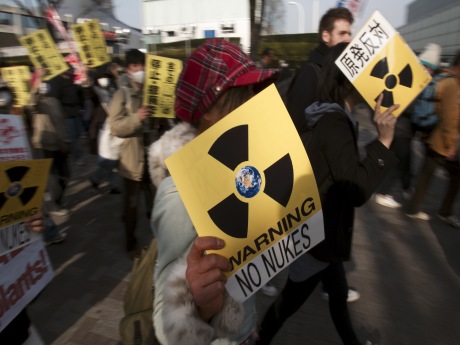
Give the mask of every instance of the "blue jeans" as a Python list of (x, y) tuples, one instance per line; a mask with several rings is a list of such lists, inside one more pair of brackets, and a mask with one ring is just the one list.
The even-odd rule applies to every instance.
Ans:
[(118, 165), (118, 160), (112, 160), (104, 158), (99, 156), (98, 159), (98, 168), (90, 175), (90, 179), (95, 183), (99, 184), (103, 182), (103, 180), (107, 177), (109, 184), (110, 189), (114, 189), (118, 188), (119, 184), (119, 177), (118, 173), (114, 172), (114, 170)]

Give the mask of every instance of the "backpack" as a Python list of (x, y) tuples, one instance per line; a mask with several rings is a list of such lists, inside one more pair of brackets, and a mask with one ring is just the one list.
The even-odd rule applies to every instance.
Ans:
[(433, 76), (430, 82), (422, 91), (413, 102), (411, 107), (412, 109), (411, 120), (414, 125), (416, 130), (425, 133), (431, 132), (436, 125), (439, 119), (436, 113), (436, 103), (441, 100), (435, 98), (437, 83), (441, 80), (452, 76), (451, 74), (439, 73)]
[(297, 73), (294, 73), (294, 74), (280, 81), (275, 83), (275, 85), (282, 99), (286, 107), (287, 105), (287, 97), (290, 90), (294, 82), (297, 75)]
[(128, 345), (158, 345), (155, 335), (153, 324), (153, 306), (154, 296), (153, 275), (156, 258), (157, 246), (156, 240), (154, 238), (148, 247), (144, 247), (140, 256), (134, 259), (129, 282), (124, 298), (124, 316), (121, 320), (119, 326), (119, 331), (123, 344)]

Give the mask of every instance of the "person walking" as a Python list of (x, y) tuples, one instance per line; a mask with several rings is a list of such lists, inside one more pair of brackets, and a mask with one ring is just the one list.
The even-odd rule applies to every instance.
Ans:
[[(118, 166), (120, 147), (124, 139), (114, 136), (110, 130), (108, 115), (110, 102), (116, 89), (116, 83), (113, 76), (106, 72), (96, 76), (96, 82), (93, 88), (98, 100), (92, 119), (89, 132), (91, 137), (96, 137), (98, 157), (98, 167), (89, 177), (92, 187), (97, 190), (106, 177), (109, 182), (110, 194), (120, 194), (119, 181), (119, 176), (116, 170)], [(129, 97), (129, 90), (125, 88), (126, 96)]]
[[(460, 228), (460, 221), (454, 213), (452, 207), (460, 187), (460, 166), (458, 152), (460, 125), (459, 97), (460, 63), (459, 53), (457, 52), (450, 70), (440, 72), (448, 75), (444, 78), (440, 79), (436, 86), (435, 92), (436, 106), (436, 113), (438, 117), (438, 122), (425, 141), (425, 158), (417, 179), (414, 193), (407, 207), (407, 215), (411, 218), (425, 220), (430, 220), (431, 216), (421, 210), (422, 203), (428, 189), (430, 182), (437, 167), (442, 167), (448, 172), (449, 183), (438, 211), (438, 218), (456, 228)], [(424, 51), (419, 55), (419, 59), (432, 76), (439, 67), (440, 55), (440, 46), (431, 43), (426, 46)]]
[(155, 139), (153, 135), (152, 122), (149, 117), (150, 113), (148, 107), (143, 105), (143, 86), (145, 78), (145, 54), (135, 48), (126, 52), (127, 82), (114, 93), (109, 108), (109, 123), (111, 134), (124, 140), (120, 148), (119, 172), (123, 179), (123, 218), (125, 230), (125, 249), (129, 255), (134, 256), (138, 254), (139, 250), (135, 233), (137, 226), (138, 209), (141, 190), (143, 190), (146, 203), (147, 218), (150, 218), (155, 190), (149, 178), (146, 160), (147, 148)]
[[(70, 152), (71, 141), (62, 107), (59, 101), (52, 96), (51, 84), (42, 80), (41, 76), (42, 72), (39, 70), (35, 72), (32, 84), (30, 104), (33, 110), (33, 123), (31, 142), (39, 157), (48, 158), (52, 159), (51, 172), (48, 181), (47, 193), (45, 195), (45, 199), (47, 206), (47, 213), (56, 216), (66, 216), (71, 212), (64, 205), (64, 198), (65, 192), (70, 176), (70, 172), (68, 160), (68, 156)], [(65, 238), (65, 234), (57, 232), (57, 228), (47, 221), (48, 226), (45, 226), (45, 242), (49, 244), (62, 242)]]
[(317, 100), (318, 81), (324, 58), (330, 48), (341, 42), (350, 42), (351, 38), (351, 26), (354, 21), (353, 17), (350, 11), (343, 7), (339, 8), (331, 8), (324, 14), (320, 20), (318, 31), (320, 41), (318, 45), (310, 54), (308, 60), (299, 70), (295, 76), (293, 81), (287, 94), (287, 109), (297, 129), (301, 130), (305, 123), (304, 110)]
[(151, 225), (154, 236), (157, 240), (157, 256), (154, 278), (155, 291), (154, 306), (154, 323), (157, 339), (161, 345), (194, 345), (209, 344), (220, 341), (221, 344), (254, 344), (257, 332), (254, 295), (242, 304), (232, 299), (224, 287), (225, 281), (224, 271), (228, 271), (230, 263), (228, 259), (218, 254), (203, 255), (204, 251), (223, 248), (224, 241), (214, 237), (198, 237), (172, 178), (169, 174), (164, 160), (188, 142), (205, 131), (254, 95), (254, 89), (260, 90), (275, 80), (278, 71), (267, 69), (258, 69), (240, 47), (222, 39), (212, 39), (207, 41), (194, 52), (187, 61), (177, 83), (175, 106), (176, 115), (181, 121), (151, 146), (149, 157), (150, 174), (158, 189), (153, 210)]
[[(305, 109), (317, 100), (317, 94), (319, 78), (325, 56), (331, 48), (340, 43), (344, 42), (348, 43), (351, 39), (351, 29), (354, 19), (350, 11), (347, 8), (341, 7), (339, 8), (331, 8), (321, 17), (318, 30), (320, 41), (318, 45), (310, 54), (307, 62), (302, 66), (294, 77), (286, 98), (286, 107), (298, 131), (301, 132), (305, 129), (305, 118), (304, 113)], [(348, 302), (354, 302), (360, 298), (360, 294), (355, 288), (349, 287), (348, 294)], [(330, 299), (327, 293), (323, 288), (322, 295), (325, 300)]]
[(382, 113), (380, 109), (382, 94), (378, 99), (373, 118), (379, 137), (367, 145), (367, 156), (361, 161), (357, 146), (356, 124), (351, 115), (351, 111), (355, 105), (364, 100), (334, 62), (346, 47), (348, 43), (340, 43), (330, 49), (325, 57), (318, 85), (318, 100), (305, 110), (305, 131), (300, 134), (311, 163), (320, 194), (324, 221), (325, 239), (289, 266), (289, 275), (285, 287), (267, 312), (261, 325), (260, 339), (256, 344), (269, 344), (285, 321), (301, 307), (321, 280), (329, 297), (329, 308), (332, 319), (344, 345), (356, 345), (360, 343), (353, 329), (347, 305), (348, 287), (343, 262), (350, 259), (352, 242), (354, 215), (354, 208), (360, 206), (366, 202), (388, 172), (397, 162), (395, 155), (389, 148), (393, 139), (396, 117), (391, 113), (399, 107), (395, 104)]

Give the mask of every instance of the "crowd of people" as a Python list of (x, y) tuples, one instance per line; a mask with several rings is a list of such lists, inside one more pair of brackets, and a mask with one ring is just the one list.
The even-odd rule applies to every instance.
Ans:
[[(67, 216), (66, 189), (71, 175), (70, 162), (84, 167), (81, 142), (86, 137), (90, 153), (98, 155), (98, 168), (89, 175), (89, 185), (97, 191), (106, 180), (111, 194), (121, 194), (126, 253), (133, 258), (141, 252), (136, 233), (141, 190), (144, 195), (145, 207), (158, 250), (154, 274), (155, 292), (153, 310), (153, 323), (159, 344), (210, 344), (214, 341), (231, 344), (269, 344), (285, 321), (299, 309), (320, 282), (336, 329), (344, 345), (364, 344), (354, 330), (346, 303), (359, 299), (358, 291), (348, 286), (344, 263), (351, 258), (354, 210), (370, 199), (383, 206), (402, 209), (411, 218), (428, 221), (431, 217), (420, 209), (436, 167), (442, 167), (448, 172), (449, 182), (437, 216), (452, 226), (460, 229), (460, 222), (453, 208), (460, 184), (459, 142), (460, 124), (460, 51), (447, 68), (440, 66), (441, 47), (430, 43), (418, 57), (436, 83), (435, 111), (438, 119), (429, 130), (418, 127), (413, 120), (415, 101), (397, 118), (392, 114), (400, 105), (392, 105), (384, 111), (381, 106), (382, 96), (378, 99), (373, 118), (378, 137), (366, 146), (367, 155), (362, 159), (357, 149), (357, 124), (352, 111), (365, 100), (334, 62), (350, 42), (353, 17), (346, 8), (333, 8), (322, 17), (319, 26), (319, 45), (310, 54), (307, 62), (295, 72), (285, 100), (286, 107), (307, 151), (318, 186), (324, 217), (325, 240), (290, 265), (288, 280), (280, 293), (269, 283), (261, 289), (268, 295), (277, 296), (259, 326), (257, 320), (254, 296), (240, 304), (225, 291), (226, 275), (230, 266), (228, 259), (218, 254), (204, 254), (210, 250), (218, 250), (226, 245), (219, 237), (199, 237), (165, 164), (165, 159), (205, 131), (268, 85), (284, 79), (279, 70), (270, 68), (276, 53), (268, 47), (264, 50), (260, 61), (254, 62), (236, 45), (220, 39), (209, 39), (188, 58), (178, 80), (175, 93), (175, 121), (152, 118), (149, 108), (143, 104), (143, 86), (145, 78), (145, 54), (135, 49), (127, 51), (123, 62), (117, 60), (88, 72), (88, 78), (82, 86), (73, 82), (72, 68), (50, 81), (44, 81), (41, 70), (35, 70), (31, 83), (31, 102), (23, 111), (36, 157), (52, 158), (52, 169), (49, 178), (43, 213), (43, 239), (47, 245), (61, 243), (67, 237), (54, 223), (51, 216)], [(411, 143), (417, 136), (424, 144), (424, 161), (419, 172), (414, 175), (411, 163)]]

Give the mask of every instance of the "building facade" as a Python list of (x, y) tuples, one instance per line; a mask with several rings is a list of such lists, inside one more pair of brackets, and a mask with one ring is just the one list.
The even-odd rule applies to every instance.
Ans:
[(417, 0), (408, 5), (407, 24), (397, 29), (400, 33), (415, 52), (421, 52), (427, 43), (433, 43), (439, 44), (442, 48), (442, 54), (443, 58), (448, 60), (455, 55), (455, 52), (460, 49), (460, 0)]
[(144, 0), (142, 4), (143, 20), (143, 31), (146, 43), (167, 43), (194, 39), (220, 37), (239, 37), (241, 45), (246, 52), (249, 52), (250, 46), (250, 20), (249, 1), (245, 0), (233, 0), (231, 1), (221, 0)]
[[(98, 0), (97, 3), (93, 0), (63, 0), (57, 10), (63, 23), (66, 28), (70, 28), (71, 25), (94, 19), (98, 19), (104, 36), (105, 37), (109, 54), (123, 54), (125, 49), (134, 48), (144, 48), (144, 43), (143, 36), (140, 29), (133, 28), (123, 23), (116, 18), (113, 13), (112, 0)], [(58, 49), (64, 53), (70, 52), (67, 43), (57, 30), (50, 25), (43, 16), (43, 9), (40, 9), (31, 7), (26, 10), (16, 6), (0, 4), (0, 57), (7, 58), (27, 55), (27, 49), (21, 46), (17, 38), (28, 34), (40, 29), (47, 28), (55, 38)]]

